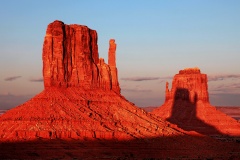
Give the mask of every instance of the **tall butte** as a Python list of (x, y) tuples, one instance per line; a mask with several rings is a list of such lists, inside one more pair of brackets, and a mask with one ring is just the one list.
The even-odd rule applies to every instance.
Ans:
[(207, 80), (207, 75), (201, 73), (199, 68), (187, 68), (179, 71), (179, 73), (174, 76), (172, 83), (172, 88), (170, 91), (168, 85), (169, 85), (167, 81), (166, 85), (165, 98), (165, 103), (161, 106), (154, 110), (152, 113), (170, 122), (187, 131), (195, 131), (202, 134), (209, 135), (215, 137), (231, 136), (236, 137), (240, 137), (240, 124), (234, 119), (217, 110), (214, 106), (210, 106), (209, 99)]
[(44, 90), (27, 102), (17, 107), (10, 110), (0, 117), (0, 141), (7, 141), (30, 140), (42, 138), (49, 139), (77, 139), (81, 140), (88, 139), (131, 139), (169, 135), (182, 135), (182, 133), (168, 126), (167, 122), (155, 118), (141, 109), (137, 108), (134, 104), (128, 101), (120, 94), (120, 90), (116, 65), (116, 44), (114, 38), (109, 41), (108, 64), (98, 55), (97, 32), (82, 25), (67, 25), (60, 21), (55, 21), (48, 25), (44, 41), (42, 54), (43, 66)]

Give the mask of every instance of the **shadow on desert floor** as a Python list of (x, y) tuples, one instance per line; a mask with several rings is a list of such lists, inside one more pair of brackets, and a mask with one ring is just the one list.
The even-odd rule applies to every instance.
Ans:
[(1, 159), (76, 159), (145, 159), (158, 159), (175, 158), (206, 159), (206, 158), (211, 159), (215, 158), (222, 159), (236, 159), (240, 158), (240, 144), (235, 142), (223, 142), (207, 137), (196, 137), (185, 135), (179, 136), (139, 139), (121, 141), (111, 140), (75, 140), (71, 139), (67, 140), (61, 140), (57, 139), (53, 140), (43, 140), (31, 141), (6, 143), (0, 143), (0, 153)]

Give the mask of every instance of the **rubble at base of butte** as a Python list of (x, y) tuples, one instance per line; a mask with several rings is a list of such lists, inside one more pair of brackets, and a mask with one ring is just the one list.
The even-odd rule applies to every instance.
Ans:
[(149, 159), (153, 157), (162, 159), (167, 158), (195, 158), (220, 157), (225, 159), (239, 157), (237, 144), (228, 143), (226, 144), (204, 135), (193, 136), (189, 135), (186, 131), (139, 108), (132, 103), (128, 101), (121, 95), (116, 65), (116, 42), (111, 38), (109, 45), (108, 65), (98, 54), (97, 35), (96, 31), (92, 30), (85, 26), (79, 25), (67, 25), (60, 21), (54, 21), (48, 25), (43, 47), (43, 68), (44, 90), (40, 93), (25, 103), (10, 110), (0, 116), (0, 154), (2, 159), (71, 159), (75, 158), (84, 159)]
[(218, 136), (235, 137), (240, 137), (240, 124), (234, 119), (219, 111), (213, 106), (211, 106), (209, 102), (209, 98), (207, 81), (207, 75), (201, 73), (199, 68), (186, 68), (188, 69), (180, 70), (174, 77), (172, 83), (172, 88), (170, 91), (168, 87), (168, 81), (166, 84), (165, 99), (165, 103), (160, 107), (152, 111), (152, 113), (170, 122), (187, 131), (193, 131), (197, 132), (201, 134), (209, 135), (217, 138)]

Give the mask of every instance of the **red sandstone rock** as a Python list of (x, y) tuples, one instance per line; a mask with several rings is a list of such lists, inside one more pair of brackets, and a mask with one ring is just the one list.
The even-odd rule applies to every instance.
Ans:
[[(175, 96), (178, 96), (175, 98), (184, 99), (188, 99), (193, 103), (196, 99), (205, 103), (209, 103), (209, 99), (207, 81), (207, 76), (206, 74), (202, 74), (200, 73), (200, 69), (196, 68), (187, 68), (189, 69), (180, 70), (178, 74), (175, 75), (172, 82), (172, 88), (170, 92), (168, 88), (168, 83), (167, 81), (166, 88), (166, 97), (165, 102), (171, 99), (174, 99)], [(180, 93), (179, 89), (186, 89), (188, 93), (184, 93), (183, 91)], [(177, 89), (179, 91), (176, 93)]]
[(240, 137), (240, 124), (234, 119), (230, 117), (219, 111), (214, 107), (209, 104), (209, 99), (207, 81), (207, 74), (201, 74), (200, 69), (196, 68), (189, 68), (180, 71), (174, 77), (172, 83), (172, 88), (170, 91), (168, 88), (168, 82), (166, 85), (166, 96), (165, 103), (160, 107), (152, 111), (152, 113), (170, 122), (187, 131), (195, 131), (204, 134), (214, 136), (219, 135)]
[(116, 47), (115, 40), (111, 39), (110, 41), (109, 54), (109, 65), (105, 64), (103, 60), (100, 62), (98, 54), (97, 36), (97, 32), (88, 28), (87, 26), (77, 25), (66, 25), (60, 21), (55, 21), (48, 25), (44, 41), (43, 50), (43, 70), (44, 84), (45, 88), (54, 86), (57, 87), (81, 87), (86, 89), (99, 88), (110, 90), (114, 90), (115, 92), (120, 93), (120, 89), (117, 77), (116, 58), (115, 60), (116, 52)]
[(113, 90), (118, 93), (120, 93), (120, 89), (118, 81), (118, 74), (116, 66), (116, 46), (117, 46), (114, 39), (110, 39), (109, 44), (108, 60), (108, 64), (110, 68), (111, 76), (112, 90)]
[(117, 46), (114, 39), (110, 39), (109, 43), (109, 47), (108, 58), (109, 56), (108, 62), (109, 66), (115, 66), (116, 68), (116, 46)]
[(86, 139), (90, 140), (99, 139), (106, 140), (115, 139), (119, 140), (124, 139), (144, 138), (167, 135), (184, 135), (175, 128), (162, 120), (158, 120), (146, 112), (136, 107), (113, 91), (106, 92), (105, 90), (99, 89), (88, 90), (75, 87), (61, 88), (52, 87), (46, 89), (26, 103), (8, 111), (0, 117), (0, 126), (1, 124), (0, 137), (0, 141), (8, 141), (29, 140), (41, 138), (48, 139), (75, 139), (82, 140)]

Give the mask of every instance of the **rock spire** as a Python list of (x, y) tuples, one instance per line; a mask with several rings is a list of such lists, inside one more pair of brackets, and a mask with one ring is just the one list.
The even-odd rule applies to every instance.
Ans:
[(162, 159), (166, 158), (177, 159), (184, 157), (191, 159), (204, 159), (214, 156), (224, 155), (223, 159), (235, 158), (231, 156), (238, 148), (231, 145), (221, 143), (208, 137), (196, 137), (188, 135), (188, 133), (172, 124), (144, 111), (125, 99), (120, 93), (120, 88), (118, 84), (116, 61), (116, 45), (114, 40), (110, 40), (109, 55), (109, 64), (105, 64), (104, 59), (98, 57), (97, 35), (96, 31), (92, 30), (85, 26), (79, 25), (66, 25), (60, 21), (55, 21), (48, 25), (43, 47), (43, 62), (44, 90), (25, 103), (10, 110), (0, 116), (0, 154), (1, 159), (107, 159)]
[(116, 68), (116, 48), (117, 46), (114, 39), (110, 39), (109, 44), (108, 60), (109, 67), (110, 66), (115, 66)]

